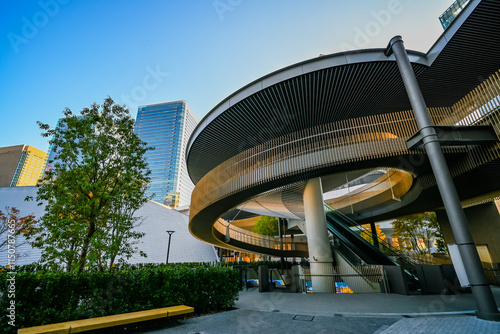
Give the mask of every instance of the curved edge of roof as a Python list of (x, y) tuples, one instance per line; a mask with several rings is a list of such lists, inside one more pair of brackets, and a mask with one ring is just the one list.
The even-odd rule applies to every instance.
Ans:
[[(244, 99), (271, 86), (295, 77), (327, 68), (345, 65), (361, 63), (383, 61), (396, 61), (393, 54), (388, 57), (384, 54), (385, 49), (379, 48), (365, 49), (340, 52), (309, 59), (288, 66), (270, 73), (255, 80), (244, 86), (227, 97), (209, 111), (197, 125), (189, 139), (186, 150), (185, 157), (187, 162), (193, 144), (198, 136), (208, 124), (232, 106)], [(411, 50), (407, 50), (408, 55), (411, 63), (418, 63), (430, 67), (449, 41), (482, 0), (471, 0), (470, 2), (448, 28), (441, 35), (426, 53)]]
[[(316, 71), (339, 66), (371, 62), (390, 61), (395, 61), (394, 54), (388, 57), (383, 54), (385, 49), (379, 48), (374, 49), (367, 49), (348, 51), (331, 54), (309, 59), (293, 64), (270, 73), (255, 80), (244, 86), (227, 97), (218, 104), (204, 116), (202, 120), (198, 123), (189, 140), (186, 151), (186, 161), (189, 154), (192, 144), (207, 125), (225, 111), (242, 100), (269, 87), (292, 78)], [(426, 55), (422, 52), (407, 50), (408, 55), (412, 63), (418, 63), (428, 67)]]
[(457, 17), (456, 16), (451, 24), (441, 35), (431, 47), (426, 54), (429, 66), (431, 66), (434, 61), (446, 45), (451, 39), (466, 20), (479, 4), (482, 0), (471, 0), (468, 4)]

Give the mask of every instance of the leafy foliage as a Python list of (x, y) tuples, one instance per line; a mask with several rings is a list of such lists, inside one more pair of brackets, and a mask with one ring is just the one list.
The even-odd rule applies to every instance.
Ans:
[[(11, 235), (14, 237), (24, 234), (28, 233), (29, 231), (36, 222), (34, 215), (32, 214), (22, 217), (20, 216), (20, 212), (21, 211), (14, 207), (5, 206), (5, 213), (0, 209), (0, 235), (3, 237), (0, 241), (0, 255), (8, 251), (8, 246), (13, 239), (9, 239), (11, 238), (6, 235)], [(17, 237), (14, 243), (16, 248), (26, 243), (26, 240), (20, 241)], [(19, 255), (18, 253), (14, 255)]]
[(279, 234), (278, 225), (278, 219), (274, 217), (265, 216), (261, 216), (256, 222), (253, 229), (252, 228), (252, 232), (264, 235), (271, 236), (275, 236)]
[[(365, 229), (362, 234), (361, 232), (361, 237), (370, 243), (373, 244), (373, 237), (372, 233), (371, 226), (370, 224), (366, 224), (361, 226)], [(375, 225), (376, 234), (378, 238), (378, 240), (385, 240), (386, 236), (382, 230), (381, 229), (379, 224)]]
[[(16, 279), (16, 327), (21, 328), (88, 318), (146, 310), (183, 304), (194, 307), (196, 313), (204, 313), (222, 310), (233, 306), (239, 292), (239, 272), (230, 268), (196, 264), (163, 264), (161, 265), (127, 266), (119, 270), (88, 272), (83, 272), (78, 275), (66, 272), (38, 271), (39, 267), (29, 266), (28, 271), (17, 270)], [(0, 332), (7, 333), (9, 329), (7, 325), (6, 311), (0, 315)], [(0, 292), (5, 293), (7, 288), (6, 273), (0, 274)], [(1, 298), (0, 307), (5, 310), (9, 302), (9, 298)]]
[(393, 238), (397, 239), (399, 249), (404, 250), (415, 251), (420, 254), (430, 253), (430, 249), (432, 246), (432, 240), (435, 239), (438, 247), (438, 251), (445, 253), (447, 252), (446, 246), (435, 212), (423, 212), (425, 213), (414, 214), (398, 218), (392, 223), (394, 231), (393, 234)]
[(80, 272), (87, 267), (111, 268), (118, 256), (130, 257), (135, 250), (134, 242), (143, 235), (132, 230), (140, 221), (132, 215), (146, 200), (144, 193), (150, 180), (144, 153), (150, 149), (134, 132), (134, 121), (128, 110), (121, 106), (115, 105), (112, 99), (108, 97), (101, 106), (94, 103), (90, 108), (83, 109), (80, 116), (75, 115), (67, 108), (55, 129), (51, 129), (47, 124), (38, 123), (43, 132), (42, 136), (47, 137), (52, 136), (50, 142), (51, 148), (55, 153), (54, 160), (48, 162), (54, 167), (47, 171), (39, 184), (36, 200), (46, 202), (45, 213), (36, 227), (26, 235), (32, 246), (42, 249), (42, 261), (54, 267), (64, 264), (66, 270)]

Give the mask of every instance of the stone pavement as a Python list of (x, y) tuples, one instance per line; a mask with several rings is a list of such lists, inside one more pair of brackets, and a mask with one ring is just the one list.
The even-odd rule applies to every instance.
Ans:
[[(266, 293), (260, 293), (255, 289), (240, 292), (235, 310), (204, 316), (169, 322), (162, 329), (143, 331), (139, 333), (159, 334), (194, 333), (208, 334), (287, 333), (374, 333), (378, 334), (423, 333), (500, 333), (500, 322), (481, 321), (472, 315), (476, 307), (472, 294), (444, 295), (425, 295), (405, 296), (393, 294), (312, 294), (288, 293), (277, 290)], [(500, 305), (500, 287), (492, 287), (498, 305)]]
[(375, 332), (381, 328), (387, 328), (398, 320), (398, 318), (377, 318), (373, 317), (362, 318), (354, 317), (350, 318), (338, 317), (294, 315), (286, 313), (261, 311), (240, 309), (173, 322), (158, 330), (147, 331), (139, 332), (146, 334), (193, 334), (197, 333), (204, 334), (275, 334), (298, 333), (308, 333), (312, 334), (321, 333), (335, 333), (370, 334)]
[[(331, 316), (335, 315), (350, 316), (409, 316), (442, 315), (471, 314), (475, 312), (477, 306), (471, 293), (458, 293), (454, 295), (406, 295), (377, 293), (363, 294), (321, 294), (289, 293), (276, 288), (273, 292), (259, 293), (256, 287), (246, 291), (241, 291), (234, 307), (242, 309), (251, 309), (265, 311), (273, 311), (278, 310), (279, 312)], [(500, 305), (500, 287), (491, 286), (497, 305)]]
[(500, 333), (500, 322), (494, 322), (481, 320), (471, 316), (458, 316), (456, 317), (431, 317), (407, 319), (403, 319), (396, 322), (396, 323), (381, 331), (377, 332), (377, 334), (413, 334), (417, 333), (434, 334), (456, 334), (460, 333), (469, 334), (469, 333), (478, 334), (496, 334)]

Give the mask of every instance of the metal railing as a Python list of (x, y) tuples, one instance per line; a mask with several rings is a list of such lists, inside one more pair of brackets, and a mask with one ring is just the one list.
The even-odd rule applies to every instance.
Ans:
[[(385, 172), (383, 175), (369, 183), (367, 183), (358, 188), (338, 197), (327, 200), (328, 204), (335, 209), (339, 210), (350, 207), (353, 212), (353, 208), (358, 205), (361, 201), (368, 199), (372, 199), (376, 196), (378, 196), (382, 193), (390, 190), (390, 199), (397, 200), (409, 190), (413, 183), (413, 178), (410, 173), (400, 170), (392, 168), (384, 168)], [(369, 193), (372, 196), (368, 196)]]
[(234, 239), (244, 243), (265, 248), (288, 251), (308, 251), (307, 243), (301, 242), (282, 241), (277, 237), (266, 236), (264, 235), (252, 232), (246, 230), (235, 226), (221, 219), (220, 219), (214, 224), (214, 228), (226, 237), (225, 242), (230, 244), (231, 239)]
[(333, 266), (334, 274), (311, 275), (310, 269), (306, 268), (303, 269), (303, 274), (296, 275), (300, 281), (302, 292), (314, 292), (314, 287), (308, 288), (307, 282), (313, 282), (315, 278), (327, 278), (330, 282), (330, 291), (335, 291), (338, 293), (380, 293), (380, 288), (379, 284), (384, 278), (383, 271), (383, 267), (378, 265), (369, 265), (365, 266), (355, 266), (351, 267)]
[(494, 263), (484, 262), (482, 262), (482, 265), (489, 283), (495, 285), (500, 285), (500, 270), (498, 264)]

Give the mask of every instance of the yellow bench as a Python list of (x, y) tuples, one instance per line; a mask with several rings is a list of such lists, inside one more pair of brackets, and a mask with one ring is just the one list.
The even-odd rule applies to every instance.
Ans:
[(35, 334), (47, 333), (62, 334), (75, 333), (121, 325), (150, 320), (190, 313), (194, 312), (194, 308), (183, 305), (175, 306), (151, 310), (128, 313), (88, 319), (78, 320), (61, 323), (39, 326), (20, 329), (18, 330), (18, 334)]

